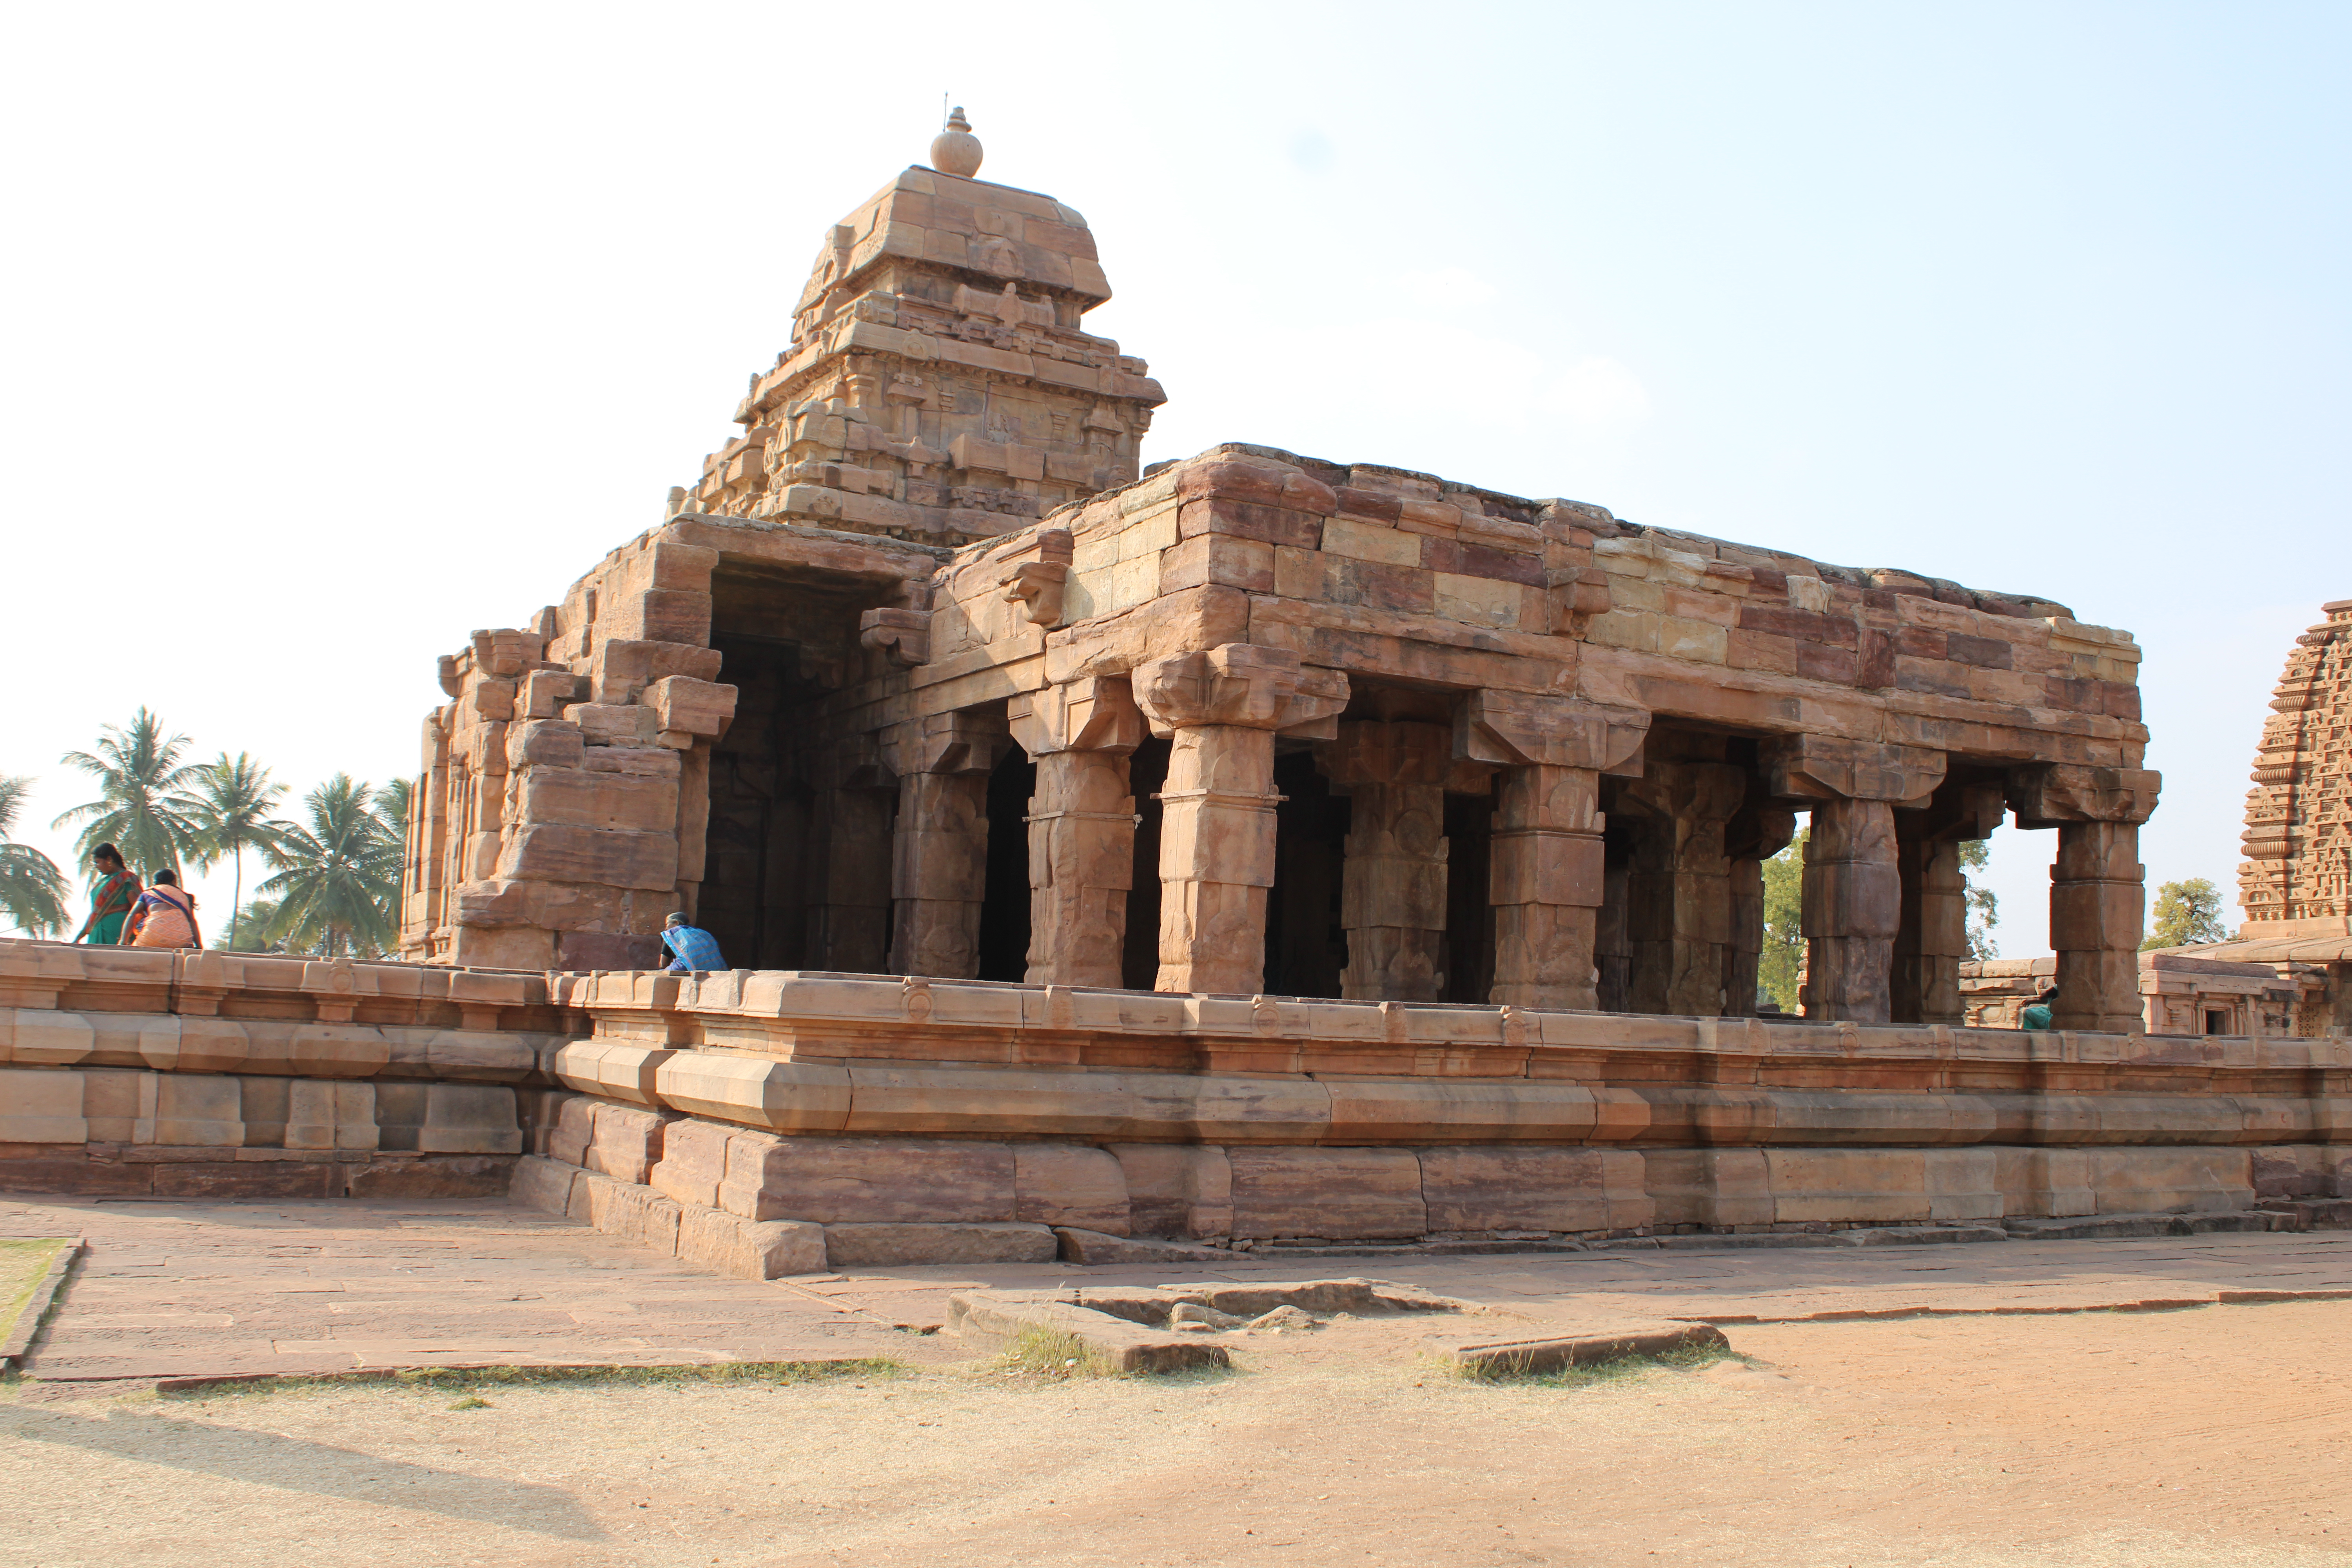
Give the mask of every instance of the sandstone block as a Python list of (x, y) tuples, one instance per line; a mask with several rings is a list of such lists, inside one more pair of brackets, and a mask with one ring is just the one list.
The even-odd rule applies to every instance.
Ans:
[(676, 1251), (680, 1260), (740, 1279), (770, 1279), (791, 1275), (824, 1272), (828, 1267), (825, 1226), (795, 1221), (757, 1222), (709, 1207), (681, 1207)]
[(0, 1068), (0, 1143), (79, 1145), (88, 1140), (88, 1128), (83, 1112), (83, 1086), (80, 1075), (69, 1069), (10, 1068)]
[(666, 1130), (682, 1119), (674, 1113), (603, 1102), (595, 1110), (593, 1136), (585, 1152), (584, 1169), (632, 1184), (645, 1184), (652, 1167), (663, 1158)]
[(584, 1166), (587, 1148), (593, 1136), (593, 1120), (598, 1100), (588, 1095), (575, 1094), (562, 1100), (557, 1109), (557, 1116), (548, 1133), (546, 1152), (551, 1157), (574, 1166)]
[(570, 1213), (573, 1180), (582, 1173), (572, 1165), (550, 1158), (526, 1154), (516, 1161), (509, 1194), (511, 1202), (561, 1216)]
[(568, 721), (535, 718), (531, 721), (511, 724), (507, 732), (507, 759), (509, 769), (519, 770), (533, 766), (575, 768), (583, 765), (584, 737), (581, 725)]
[(2097, 1213), (2202, 1213), (2252, 1208), (2253, 1197), (2251, 1152), (2242, 1148), (2096, 1148), (2084, 1151), (2091, 1189), (2097, 1194)]
[(290, 1149), (327, 1149), (373, 1150), (380, 1137), (375, 1117), (375, 1089), (371, 1083), (293, 1079), (288, 1082), (282, 1146)]
[(342, 1173), (342, 1194), (354, 1198), (425, 1199), (502, 1196), (511, 1193), (515, 1156), (495, 1155), (449, 1155), (336, 1164), (335, 1169)]
[(787, 1062), (698, 1051), (681, 1051), (668, 1056), (656, 1069), (656, 1091), (663, 1103), (676, 1110), (733, 1123), (793, 1132), (833, 1132), (844, 1129), (851, 1109), (851, 1077), (845, 1068), (818, 1063)]
[(682, 1205), (715, 1207), (719, 1204), (719, 1188), (725, 1178), (729, 1142), (735, 1130), (723, 1124), (689, 1118), (668, 1123), (662, 1131), (660, 1159), (650, 1167), (646, 1183)]
[(1449, 1147), (1419, 1150), (1427, 1229), (1433, 1232), (1514, 1229), (1583, 1232), (1651, 1224), (1654, 1204), (1643, 1187), (1643, 1154), (1629, 1151), (1570, 1148), (1492, 1149)]
[(684, 676), (670, 676), (649, 684), (644, 692), (644, 703), (654, 711), (658, 730), (713, 737), (723, 736), (736, 710), (737, 688)]
[(950, 1298), (949, 1330), (979, 1349), (994, 1349), (1012, 1343), (1025, 1331), (1039, 1330), (1076, 1339), (1109, 1370), (1124, 1373), (1158, 1373), (1230, 1364), (1225, 1348), (1195, 1336), (1153, 1330), (1074, 1304), (1016, 1292), (969, 1291)]
[(1659, 1225), (1694, 1224), (1718, 1226), (1771, 1224), (1775, 1215), (1766, 1152), (1757, 1149), (1642, 1150), (1645, 1188), (1654, 1204), (1653, 1223)]
[(1055, 1226), (1063, 1261), (1085, 1265), (1102, 1265), (1181, 1262), (1229, 1264), (1234, 1255), (1216, 1247), (1115, 1236), (1080, 1228)]
[(1863, 1149), (1766, 1150), (1776, 1223), (1823, 1220), (1850, 1221), (1925, 1221), (1932, 1216), (1927, 1185), (1926, 1152), (1919, 1151)]
[(520, 823), (551, 824), (649, 833), (673, 833), (677, 820), (678, 791), (675, 778), (639, 775), (581, 768), (533, 767), (520, 775), (515, 792), (515, 814)]
[(1016, 1220), (1057, 1226), (1069, 1226), (1117, 1236), (1126, 1235), (1130, 1227), (1125, 1176), (1117, 1158), (1097, 1148), (1054, 1144), (1013, 1144)]
[(1234, 1233), (1234, 1215), (1231, 1164), (1224, 1149), (1210, 1145), (1162, 1144), (1111, 1144), (1105, 1150), (1118, 1162), (1128, 1194), (1130, 1230), (1133, 1235), (1161, 1237), (1224, 1237)]
[(1047, 1226), (1011, 1223), (955, 1224), (902, 1222), (895, 1223), (837, 1223), (825, 1225), (827, 1266), (835, 1270), (856, 1268), (920, 1266), (925, 1264), (1030, 1263), (1051, 1261), (1057, 1256), (1058, 1241)]
[(79, 1014), (44, 1009), (0, 1009), (0, 1059), (21, 1067), (64, 1066), (86, 1060), (97, 1047), (97, 1032), (91, 1021)]
[(1015, 1161), (1010, 1145), (935, 1140), (793, 1137), (742, 1133), (731, 1140), (721, 1202), (730, 1212), (752, 1219), (802, 1219), (830, 1225), (919, 1221), (965, 1224), (1012, 1221), (1015, 1213)]
[(1226, 1151), (1232, 1172), (1233, 1233), (1236, 1237), (1315, 1237), (1336, 1240), (1422, 1237), (1428, 1230), (1418, 1161), (1409, 1149), (1236, 1148)]
[(205, 1146), (238, 1147), (245, 1142), (242, 1111), (242, 1088), (237, 1078), (228, 1076), (170, 1073), (158, 1075), (155, 1116), (152, 1123), (141, 1123), (133, 1139), (136, 1142), (183, 1147)]
[(595, 884), (667, 892), (677, 882), (677, 846), (674, 831), (640, 832), (526, 821), (505, 837), (497, 867), (500, 878)]
[(129, 1143), (134, 1142), (134, 1128), (139, 1120), (153, 1118), (156, 1091), (155, 1074), (129, 1069), (87, 1068), (79, 1069), (83, 1114), (88, 1122), (88, 1138), (93, 1142)]

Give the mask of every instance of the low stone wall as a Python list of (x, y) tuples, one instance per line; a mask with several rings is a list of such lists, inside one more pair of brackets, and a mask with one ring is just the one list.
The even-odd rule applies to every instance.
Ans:
[(796, 973), (519, 974), (0, 942), (0, 1186), (158, 1192), (428, 1190), (488, 1179), (493, 1162), (525, 1152), (574, 1173), (532, 1175), (534, 1201), (656, 1232), (714, 1254), (875, 1262), (1050, 1256), (1055, 1228), (1237, 1247), (1285, 1242), (1594, 1238), (1665, 1230), (1806, 1228), (2243, 1209), (2268, 1199), (2352, 1196), (2352, 1040), (2227, 1038), (1793, 1023), (1166, 994)]

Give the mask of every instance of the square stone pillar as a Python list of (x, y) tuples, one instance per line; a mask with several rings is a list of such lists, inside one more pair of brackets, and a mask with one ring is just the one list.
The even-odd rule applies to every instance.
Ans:
[(1803, 1010), (1807, 1018), (1882, 1023), (1891, 1021), (1894, 942), (1900, 924), (1901, 879), (1896, 861), (1895, 803), (1916, 800), (1924, 806), (1946, 771), (1945, 754), (1918, 748), (1816, 735), (1776, 739), (1764, 749), (1774, 799), (1810, 802), (1812, 809), (1802, 894), (1802, 924), (1808, 944)]
[(2162, 780), (2156, 771), (2054, 764), (2022, 771), (2011, 776), (2009, 797), (2022, 827), (2058, 827), (2060, 848), (2053, 870), (2049, 935), (2056, 954), (2057, 994), (2052, 1007), (2053, 1026), (2062, 1029), (2137, 1034), (2146, 1026), (2137, 980), (2137, 947), (2145, 932), (2145, 869), (2138, 860), (2137, 829), (2156, 807)]
[(1945, 785), (1926, 812), (1898, 811), (1896, 820), (1900, 905), (1891, 994), (1893, 1022), (1959, 1025), (1966, 1019), (1959, 988), (1959, 965), (1969, 957), (1967, 932), (1967, 882), (1960, 865), (1960, 844), (1989, 837), (2000, 822), (2003, 806), (2000, 784)]
[(1090, 678), (1013, 699), (1009, 706), (1011, 733), (1034, 761), (1038, 773), (1027, 819), (1032, 914), (1026, 982), (1118, 988), (1121, 984), (1129, 894), (1133, 882), (1137, 818), (1129, 777), (1129, 757), (1144, 735), (1144, 721), (1124, 678)]
[(885, 763), (898, 777), (899, 796), (891, 859), (892, 936), (888, 966), (893, 973), (944, 978), (973, 978), (979, 972), (978, 937), (985, 885), (988, 826), (986, 797), (988, 776), (1011, 741), (1001, 717), (972, 709), (908, 721), (884, 732)]
[(1629, 924), (1633, 944), (1632, 1007), (1638, 1011), (1693, 1016), (1721, 1016), (1736, 1000), (1727, 993), (1734, 930), (1733, 889), (1726, 831), (1748, 794), (1747, 770), (1725, 763), (1694, 760), (1664, 761), (1650, 756), (1641, 783), (1627, 786), (1625, 805), (1639, 803), (1651, 830), (1638, 836), (1629, 884)]
[(1648, 714), (1566, 698), (1479, 690), (1466, 695), (1456, 714), (1455, 756), (1499, 766), (1489, 889), (1496, 921), (1493, 1002), (1527, 1007), (1590, 1010), (1597, 1005), (1595, 952), (1599, 907), (1602, 900), (1605, 821), (1598, 807), (1600, 774), (1627, 765), (1647, 731)]
[(1409, 722), (1341, 722), (1336, 741), (1318, 751), (1321, 767), (1336, 790), (1350, 797), (1351, 812), (1341, 890), (1342, 924), (1347, 931), (1349, 960), (1341, 976), (1341, 994), (1351, 999), (1429, 1002), (1438, 1000), (1438, 969), (1446, 924), (1448, 843), (1444, 836), (1445, 780), (1454, 767), (1450, 733), (1438, 724)]
[(1347, 702), (1347, 679), (1334, 671), (1304, 669), (1294, 651), (1230, 643), (1213, 649), (1151, 661), (1132, 672), (1133, 696), (1154, 733), (1171, 739), (1171, 763), (1163, 789), (1160, 873), (1162, 884), (1157, 990), (1253, 994), (1264, 985), (1266, 894), (1274, 880), (1276, 796), (1272, 784), (1275, 735), (1278, 730), (1331, 739), (1331, 721)]

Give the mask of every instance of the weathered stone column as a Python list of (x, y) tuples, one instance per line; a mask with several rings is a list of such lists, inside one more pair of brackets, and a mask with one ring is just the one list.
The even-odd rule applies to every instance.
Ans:
[(1739, 810), (1748, 790), (1745, 770), (1721, 763), (1648, 761), (1642, 790), (1654, 797), (1661, 826), (1662, 865), (1655, 879), (1643, 879), (1636, 860), (1636, 882), (1651, 880), (1652, 909), (1643, 910), (1643, 889), (1634, 890), (1636, 921), (1648, 912), (1655, 929), (1651, 952), (1635, 951), (1635, 1008), (1675, 1016), (1714, 1016), (1724, 1015), (1732, 1001), (1726, 985), (1733, 933), (1733, 890), (1726, 836), (1730, 818)]
[(1170, 766), (1164, 787), (1160, 870), (1162, 884), (1158, 991), (1254, 994), (1264, 984), (1265, 896), (1274, 880), (1276, 795), (1272, 787), (1275, 731), (1324, 727), (1346, 703), (1347, 681), (1334, 671), (1304, 670), (1295, 652), (1240, 643), (1150, 662), (1132, 672), (1134, 697), (1155, 733), (1171, 738)]
[(1011, 741), (1001, 718), (973, 709), (908, 721), (884, 732), (885, 763), (898, 777), (898, 813), (892, 838), (891, 889), (893, 914), (889, 968), (894, 973), (970, 979), (979, 973), (978, 933), (985, 887), (988, 826), (986, 795), (988, 775)]
[(2162, 783), (2157, 771), (2055, 764), (2021, 771), (2011, 780), (2010, 799), (2022, 827), (2058, 827), (2060, 848), (2053, 870), (2049, 933), (2057, 962), (2057, 996), (2052, 1007), (2053, 1025), (2060, 1028), (2130, 1034), (2144, 1029), (2143, 1004), (2138, 993), (2137, 949), (2145, 931), (2145, 870), (2137, 857), (2137, 826), (2153, 813)]
[(1025, 978), (1028, 983), (1119, 987), (1128, 900), (1133, 879), (1137, 817), (1129, 779), (1129, 756), (1144, 734), (1144, 722), (1124, 678), (1089, 678), (1013, 699), (1009, 706), (1011, 733), (1036, 763), (1036, 787), (1028, 814), (1031, 938)]
[(1446, 923), (1448, 842), (1444, 836), (1444, 785), (1454, 763), (1449, 731), (1433, 722), (1341, 722), (1337, 740), (1319, 752), (1321, 767), (1336, 790), (1350, 797), (1351, 812), (1341, 891), (1342, 924), (1348, 934), (1349, 961), (1341, 974), (1341, 994), (1353, 1000), (1438, 1001), (1438, 968)]
[(1496, 923), (1493, 1002), (1528, 1007), (1589, 1010), (1596, 1006), (1595, 954), (1597, 915), (1602, 898), (1605, 821), (1597, 805), (1600, 774), (1631, 760), (1648, 728), (1647, 714), (1562, 698), (1491, 691), (1468, 693), (1456, 715), (1455, 755), (1499, 766), (1490, 878)]
[(1760, 865), (1787, 847), (1794, 834), (1794, 814), (1768, 805), (1744, 807), (1727, 826), (1725, 846), (1728, 864), (1729, 941), (1725, 952), (1725, 1016), (1755, 1016), (1764, 930), (1764, 880)]
[(1966, 1019), (1959, 987), (1959, 966), (1968, 957), (1966, 880), (1959, 860), (1961, 842), (1987, 837), (1999, 826), (2003, 809), (2000, 787), (1997, 784), (1946, 785), (1927, 811), (1897, 813), (1900, 910), (1892, 978), (1891, 1016), (1895, 1022), (1959, 1025)]
[(1894, 942), (1900, 924), (1900, 886), (1894, 818), (1895, 802), (1924, 798), (1941, 782), (1947, 762), (1942, 752), (1889, 743), (1806, 734), (1776, 741), (1766, 749), (1772, 796), (1813, 803), (1803, 885), (1802, 921), (1808, 947), (1804, 1005), (1806, 1017), (1878, 1023), (1890, 1021)]
[(821, 879), (812, 909), (807, 945), (815, 967), (850, 973), (883, 973), (890, 966), (893, 811), (898, 787), (884, 762), (879, 735), (861, 734), (824, 743), (816, 750), (814, 854)]

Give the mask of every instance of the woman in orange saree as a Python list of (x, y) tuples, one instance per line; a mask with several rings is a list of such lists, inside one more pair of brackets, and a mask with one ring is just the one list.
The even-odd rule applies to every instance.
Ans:
[(154, 872), (153, 884), (136, 900), (127, 926), (122, 944), (155, 948), (194, 948), (203, 945), (194, 913), (195, 900), (178, 886), (177, 873), (168, 867)]

